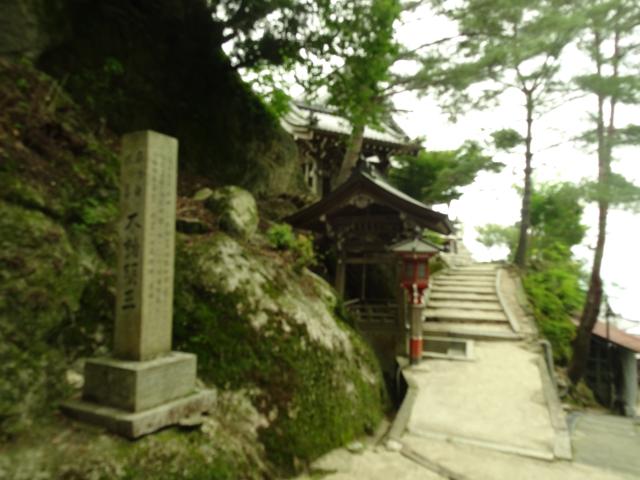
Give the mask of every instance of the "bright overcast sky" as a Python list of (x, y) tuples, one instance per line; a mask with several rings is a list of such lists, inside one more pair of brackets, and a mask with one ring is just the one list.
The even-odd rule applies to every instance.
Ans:
[[(419, 98), (413, 93), (400, 94), (396, 100), (396, 107), (410, 112), (397, 115), (397, 121), (411, 137), (424, 136), (426, 148), (434, 150), (458, 148), (463, 141), (470, 139), (487, 142), (492, 131), (511, 127), (524, 134), (524, 114), (523, 101), (519, 92), (510, 92), (502, 98), (498, 107), (479, 112), (468, 112), (453, 125), (440, 110), (434, 98)], [(554, 110), (540, 119), (534, 127), (534, 182), (579, 181), (584, 178), (595, 179), (597, 170), (595, 153), (586, 151), (569, 140), (587, 128), (587, 113), (594, 109), (595, 99), (587, 97), (570, 103)], [(461, 199), (452, 203), (448, 213), (462, 222), (464, 229), (464, 242), (478, 260), (502, 259), (506, 253), (497, 249), (487, 249), (476, 242), (476, 228), (487, 223), (509, 225), (518, 221), (521, 201), (513, 186), (523, 182), (524, 155), (501, 153), (495, 158), (508, 166), (500, 173), (481, 173), (473, 185), (465, 188)], [(640, 230), (640, 214), (613, 210), (609, 216), (608, 235), (603, 268), (603, 274), (613, 310), (627, 318), (640, 320), (637, 300), (640, 296), (640, 282), (636, 278), (640, 271), (640, 256), (638, 249)], [(400, 40), (410, 48), (455, 33), (450, 24), (434, 18), (424, 9), (407, 17), (399, 33)], [(640, 184), (639, 147), (618, 151), (620, 159), (613, 168), (628, 179)], [(590, 64), (576, 51), (572, 51), (564, 60), (561, 74), (567, 79), (586, 70)], [(595, 245), (596, 228), (591, 228), (584, 243), (576, 252), (590, 264), (593, 252), (588, 247)], [(640, 118), (640, 109), (619, 111), (618, 125), (624, 125)], [(597, 220), (597, 209), (590, 205), (585, 212), (584, 223), (594, 227)]]

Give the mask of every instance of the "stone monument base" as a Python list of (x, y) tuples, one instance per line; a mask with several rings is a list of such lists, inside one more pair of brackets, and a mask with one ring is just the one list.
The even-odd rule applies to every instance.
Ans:
[(131, 439), (135, 439), (165, 427), (177, 424), (183, 419), (191, 416), (210, 411), (215, 400), (215, 390), (202, 390), (145, 411), (137, 412), (130, 412), (89, 402), (79, 400), (69, 401), (62, 405), (62, 409), (71, 417), (88, 423), (92, 423), (106, 428), (112, 432)]
[(85, 364), (85, 381), (83, 391), (83, 400), (132, 412), (137, 412), (146, 410), (192, 393), (195, 389), (197, 359), (194, 354), (173, 351), (148, 361), (128, 361), (111, 358), (100, 358), (88, 359)]
[(171, 352), (163, 356), (146, 361), (127, 361), (110, 358), (88, 359), (85, 365), (85, 382), (81, 400), (67, 402), (61, 407), (72, 417), (103, 426), (116, 433), (135, 439), (140, 436), (179, 422), (183, 418), (210, 410), (215, 398), (214, 392), (208, 390), (196, 391), (196, 355), (179, 352)]

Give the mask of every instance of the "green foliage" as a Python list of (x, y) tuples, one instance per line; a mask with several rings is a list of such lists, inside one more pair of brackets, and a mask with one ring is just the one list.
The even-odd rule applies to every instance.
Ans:
[(74, 78), (70, 79), (70, 83), (75, 88), (87, 93), (84, 102), (94, 112), (98, 113), (102, 107), (112, 111), (125, 101), (125, 95), (124, 90), (121, 84), (125, 71), (123, 64), (117, 59), (112, 57), (105, 57), (103, 63), (99, 67), (94, 69), (90, 68), (81, 69)]
[(581, 381), (576, 385), (570, 384), (566, 397), (562, 400), (582, 409), (589, 408), (601, 408), (600, 404), (597, 401), (593, 392), (589, 387), (585, 381)]
[(428, 204), (447, 203), (460, 197), (461, 193), (458, 188), (471, 184), (479, 171), (499, 171), (504, 165), (496, 162), (482, 152), (481, 148), (476, 142), (467, 141), (460, 148), (450, 151), (422, 151), (415, 157), (398, 157), (399, 167), (393, 168), (390, 173), (390, 179), (393, 184), (404, 192), (421, 201)]
[(589, 201), (596, 202), (601, 199), (618, 208), (628, 209), (637, 211), (640, 207), (640, 186), (635, 185), (619, 174), (614, 172), (610, 172), (606, 184), (600, 184), (600, 182), (586, 182), (583, 184), (584, 196)]
[(429, 260), (429, 271), (431, 275), (435, 274), (440, 271), (448, 268), (448, 266), (441, 257), (441, 256), (438, 255), (433, 257)]
[(501, 150), (509, 150), (524, 143), (524, 139), (520, 133), (515, 130), (511, 129), (503, 129), (493, 132), (491, 135), (494, 141), (496, 149)]
[(477, 228), (478, 236), (478, 241), (482, 244), (488, 247), (499, 246), (508, 246), (510, 253), (509, 255), (510, 259), (515, 251), (518, 238), (518, 230), (517, 226), (506, 226), (495, 224), (489, 224)]
[(288, 250), (293, 248), (296, 240), (295, 235), (290, 225), (286, 224), (274, 224), (267, 232), (267, 237), (274, 248), (282, 250)]
[(289, 111), (290, 107), (291, 98), (283, 90), (279, 89), (273, 89), (267, 97), (267, 105), (269, 109), (273, 115), (279, 118), (285, 115)]
[[(580, 243), (584, 237), (587, 228), (581, 223), (583, 210), (584, 189), (569, 183), (558, 183), (556, 184), (543, 184), (539, 186), (538, 190), (532, 193), (530, 208), (531, 227), (530, 238), (531, 248), (529, 254), (530, 259), (544, 259), (547, 249), (554, 250), (559, 245), (563, 245), (568, 249)], [(518, 237), (518, 224), (507, 226), (489, 224), (478, 228), (479, 242), (488, 247), (497, 246), (507, 246), (510, 251), (510, 258), (514, 254)]]
[(89, 226), (100, 225), (115, 221), (119, 211), (115, 202), (109, 203), (93, 198), (88, 198), (83, 204), (81, 214), (82, 224)]
[(583, 203), (584, 193), (582, 189), (569, 183), (561, 183), (557, 184), (542, 184), (537, 191), (533, 192), (531, 199), (531, 249), (545, 250), (547, 246), (552, 247), (557, 243), (570, 247), (579, 244), (583, 239), (587, 229), (581, 222), (584, 207)]
[(267, 232), (267, 237), (271, 245), (278, 250), (290, 251), (294, 258), (294, 266), (299, 272), (302, 268), (315, 265), (317, 261), (313, 247), (313, 240), (309, 237), (301, 233), (295, 234), (289, 224), (274, 224)]
[(327, 78), (327, 88), (330, 95), (330, 102), (355, 125), (378, 125), (389, 108), (384, 96), (385, 83), (391, 79), (390, 67), (397, 59), (399, 46), (394, 40), (394, 22), (398, 19), (400, 12), (400, 5), (398, 0), (351, 1), (352, 14), (330, 23), (330, 27), (350, 33), (339, 45), (337, 53), (343, 57), (345, 63)]
[(523, 284), (532, 306), (535, 319), (542, 333), (551, 342), (555, 362), (561, 365), (566, 365), (572, 354), (571, 343), (575, 334), (575, 327), (570, 318), (575, 317), (584, 303), (583, 274), (580, 264), (571, 259), (571, 255), (566, 246), (559, 243), (546, 249), (544, 253), (545, 260), (536, 263), (524, 276)]
[[(417, 88), (435, 89), (439, 93), (446, 109), (454, 116), (471, 108), (483, 108), (494, 104), (501, 93), (510, 88), (537, 93), (535, 108), (542, 104), (546, 95), (560, 87), (554, 78), (559, 66), (558, 59), (565, 45), (572, 40), (579, 25), (579, 18), (571, 13), (570, 5), (562, 5), (552, 0), (518, 1), (488, 0), (467, 0), (463, 2), (454, 2), (447, 0), (432, 0), (436, 12), (457, 24), (460, 35), (438, 44), (442, 50), (430, 51), (423, 58), (423, 70), (414, 78)], [(472, 92), (471, 87), (482, 83), (482, 94)]]
[(402, 3), (398, 0), (263, 0), (242, 4), (236, 0), (218, 0), (211, 3), (220, 27), (232, 32), (225, 40), (233, 38), (234, 46), (230, 55), (235, 66), (249, 68), (248, 77), (252, 79), (252, 84), (268, 98), (274, 98), (274, 93), (291, 87), (292, 80), (304, 88), (306, 94), (311, 97), (328, 94), (328, 102), (355, 125), (378, 124), (388, 112), (390, 105), (385, 99), (384, 89), (391, 77), (390, 66), (398, 59), (399, 45), (394, 39), (394, 23), (399, 17)]

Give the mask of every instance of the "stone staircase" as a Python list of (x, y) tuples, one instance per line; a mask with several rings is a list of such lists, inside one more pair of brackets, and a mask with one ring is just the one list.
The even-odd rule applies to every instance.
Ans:
[(512, 329), (496, 291), (496, 281), (499, 264), (480, 264), (476, 263), (455, 267), (433, 278), (425, 313), (424, 334), (481, 339), (493, 339), (500, 340), (521, 338)]

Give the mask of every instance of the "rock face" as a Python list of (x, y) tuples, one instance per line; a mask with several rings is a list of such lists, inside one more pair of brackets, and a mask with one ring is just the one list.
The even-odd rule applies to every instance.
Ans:
[(219, 224), (222, 229), (227, 232), (245, 239), (249, 238), (256, 232), (258, 224), (258, 214), (256, 202), (252, 195), (247, 191), (241, 188), (234, 186), (227, 186), (218, 189), (212, 192), (205, 201), (207, 207), (218, 215)]
[(62, 41), (69, 32), (65, 18), (65, 1), (57, 0), (0, 0), (0, 50), (0, 54), (16, 58), (26, 57), (34, 60), (42, 52)]
[[(82, 382), (73, 378), (80, 358), (109, 354), (111, 348), (115, 305), (115, 229), (118, 159), (109, 132), (96, 136), (101, 127), (87, 123), (76, 105), (62, 93), (52, 105), (44, 100), (55, 83), (26, 65), (0, 62), (0, 90), (6, 95), (0, 122), (0, 275), (0, 449), (42, 422), (55, 422), (57, 406)], [(228, 200), (230, 232), (199, 232), (177, 235), (174, 296), (174, 348), (198, 354), (199, 377), (225, 395), (238, 395), (245, 399), (261, 419), (255, 433), (261, 457), (252, 456), (253, 471), (263, 472), (264, 463), (279, 476), (375, 427), (386, 404), (380, 372), (373, 353), (339, 317), (334, 292), (324, 281), (305, 269), (295, 268), (290, 253), (272, 249), (266, 237), (256, 229), (258, 217), (250, 194), (237, 188), (221, 189), (220, 197)], [(192, 451), (202, 478), (256, 478), (234, 472), (217, 476), (208, 471), (216, 462), (215, 453), (200, 455), (189, 438), (176, 434), (170, 445), (178, 451), (167, 455), (166, 465)], [(192, 199), (178, 198), (196, 218), (212, 214)], [(58, 467), (71, 471), (82, 463), (83, 455), (69, 454)], [(237, 451), (247, 451), (242, 432), (216, 437), (239, 443)], [(118, 479), (130, 470), (122, 469), (101, 476)], [(235, 422), (237, 417), (219, 415), (220, 424)], [(126, 478), (162, 478), (142, 473)], [(96, 458), (112, 457), (97, 447)], [(82, 445), (92, 433), (83, 431)]]
[(59, 47), (47, 49), (38, 59), (39, 66), (64, 82), (65, 88), (80, 104), (105, 121), (108, 127), (119, 134), (150, 129), (178, 138), (180, 142), (180, 170), (212, 178), (217, 185), (235, 184), (248, 189), (257, 196), (273, 196), (305, 191), (295, 141), (280, 126), (278, 120), (242, 81), (230, 64), (221, 47), (223, 37), (220, 24), (213, 21), (207, 2), (188, 0), (141, 2), (125, 2), (117, 0), (78, 1), (74, 0), (30, 0), (43, 3), (62, 2), (70, 12), (66, 16), (71, 33)]

